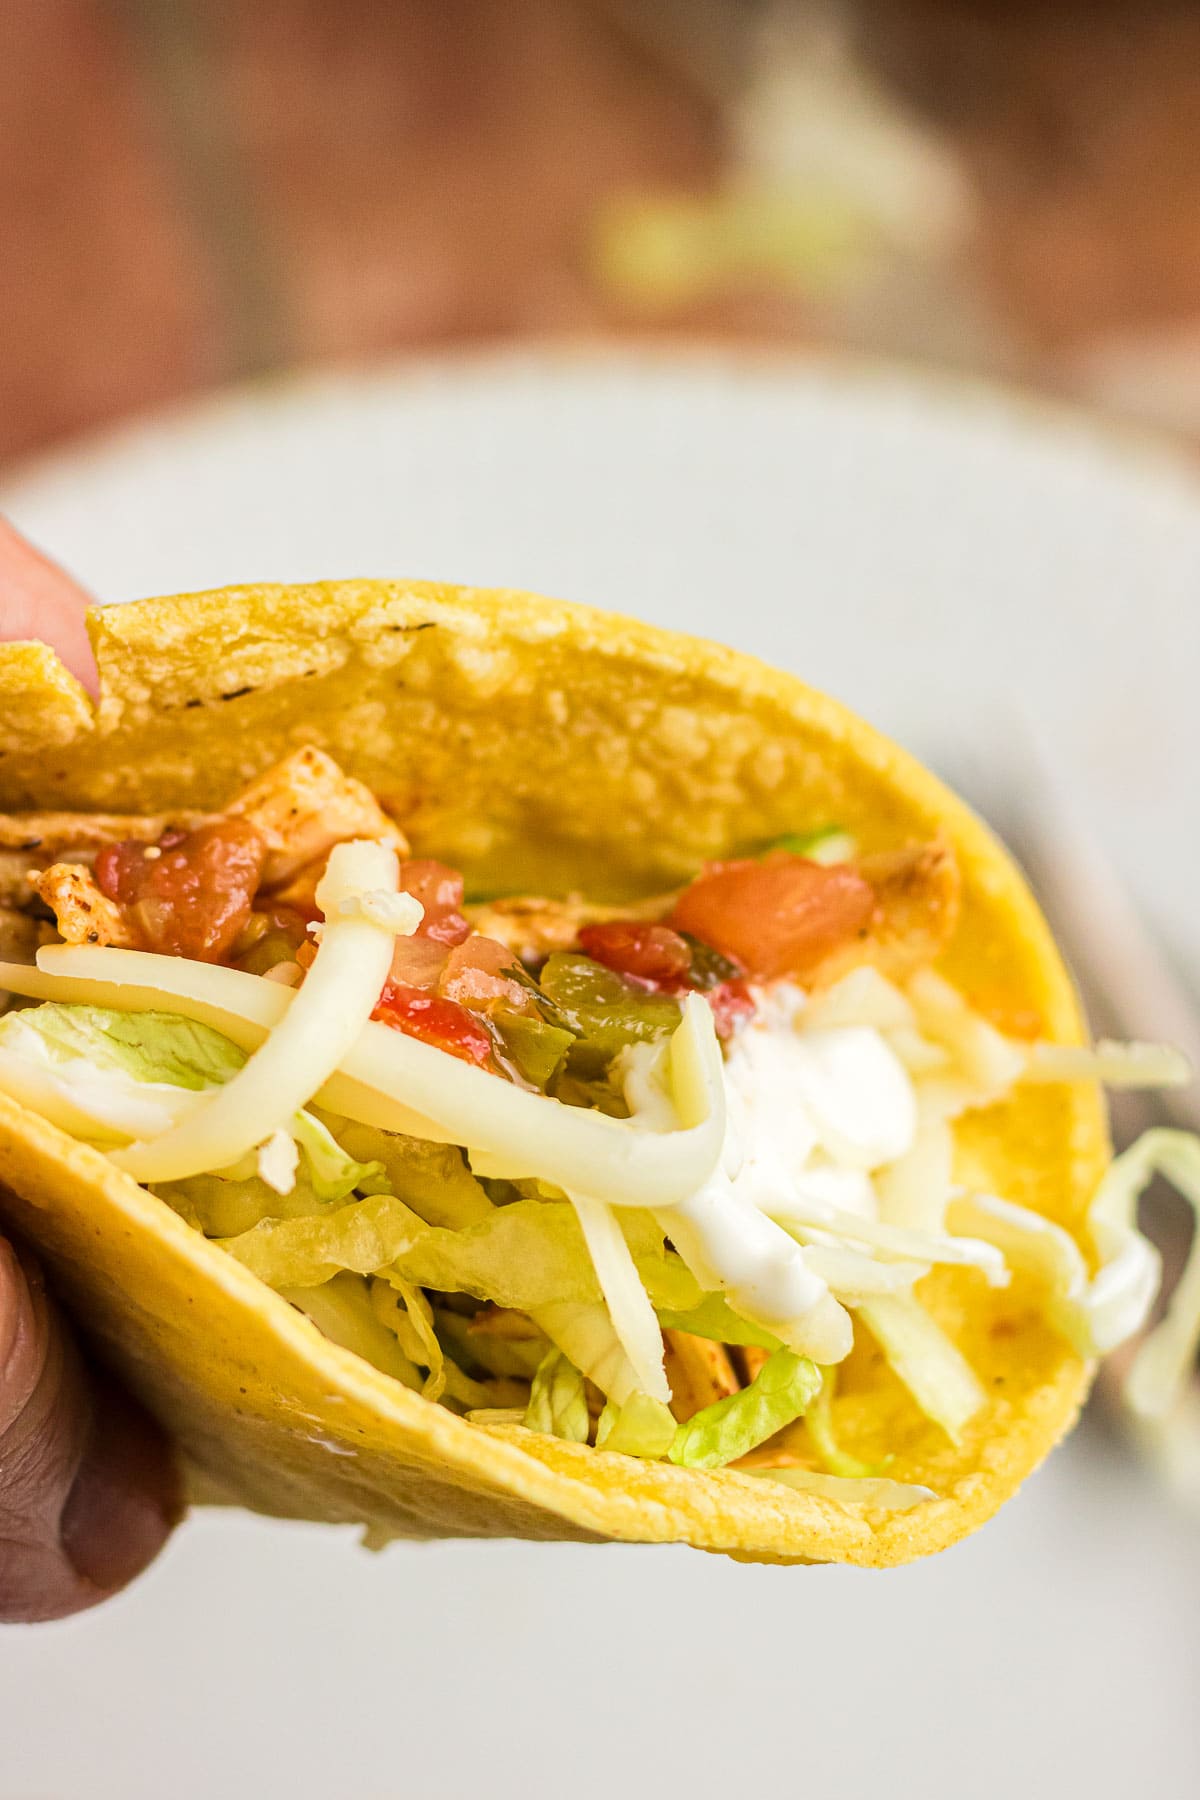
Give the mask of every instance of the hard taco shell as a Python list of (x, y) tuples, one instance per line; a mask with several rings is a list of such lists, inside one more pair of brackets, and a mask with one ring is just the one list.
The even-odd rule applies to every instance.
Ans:
[[(1052, 1041), (1080, 1042), (1077, 1000), (1046, 926), (1013, 863), (975, 817), (916, 762), (830, 699), (742, 654), (610, 615), (518, 593), (403, 582), (357, 581), (301, 586), (250, 586), (95, 610), (89, 620), (102, 680), (97, 707), (43, 647), (0, 645), (0, 808), (162, 812), (218, 806), (248, 778), (303, 743), (318, 744), (376, 791), (409, 833), (415, 850), (460, 865), (478, 891), (567, 892), (622, 900), (682, 881), (703, 862), (810, 824), (837, 820), (869, 851), (944, 835), (961, 864), (964, 909), (944, 972), (999, 1023), (1029, 1014)], [(990, 1291), (970, 1272), (943, 1269), (924, 1281), (920, 1294), (975, 1367), (989, 1398), (957, 1447), (921, 1415), (864, 1332), (839, 1385), (861, 1453), (893, 1454), (889, 1475), (930, 1485), (940, 1497), (909, 1512), (864, 1512), (733, 1471), (701, 1472), (622, 1457), (512, 1428), (479, 1428), (415, 1394), (322, 1337), (310, 1322), (96, 1152), (0, 1095), (0, 1214), (39, 1248), (59, 1291), (98, 1347), (172, 1432), (208, 1491), (272, 1514), (368, 1524), (375, 1538), (467, 1535), (684, 1542), (756, 1559), (892, 1565), (947, 1546), (988, 1518), (1072, 1424), (1090, 1369), (1047, 1327), (1029, 1288)], [(1108, 1158), (1103, 1103), (1091, 1083), (1019, 1087), (1010, 1100), (959, 1122), (958, 1161), (975, 1182), (1080, 1232), (1087, 1202)]]

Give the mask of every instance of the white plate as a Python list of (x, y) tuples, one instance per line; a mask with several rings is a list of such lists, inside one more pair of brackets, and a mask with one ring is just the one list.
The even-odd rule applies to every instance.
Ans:
[[(517, 355), (282, 384), (216, 402), (45, 463), (0, 495), (0, 505), (107, 600), (243, 580), (395, 573), (530, 587), (617, 608), (751, 648), (841, 695), (936, 761), (1003, 769), (1017, 705), (1036, 715), (1074, 766), (1084, 802), (1151, 913), (1197, 969), (1200, 850), (1193, 795), (1200, 750), (1200, 485), (1186, 461), (1134, 440), (1106, 439), (1075, 418), (891, 371), (774, 360)], [(1188, 1791), (1200, 1769), (1195, 1692), (1200, 1675), (1199, 1540), (1135, 1472), (1095, 1437), (1072, 1445), (982, 1534), (942, 1559), (892, 1574), (752, 1568), (680, 1551), (465, 1544), (359, 1553), (345, 1534), (213, 1515), (189, 1523), (158, 1567), (119, 1602), (65, 1627), (0, 1633), (3, 1792), (139, 1800), (285, 1792), (294, 1800), (358, 1793), (605, 1796), (670, 1791), (688, 1800), (748, 1789), (946, 1797), (1086, 1792), (1091, 1800)]]

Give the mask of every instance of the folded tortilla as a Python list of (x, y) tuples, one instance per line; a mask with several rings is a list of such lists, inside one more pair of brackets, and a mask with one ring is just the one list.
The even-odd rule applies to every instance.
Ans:
[[(680, 884), (705, 863), (795, 830), (797, 820), (836, 820), (866, 853), (939, 838), (950, 845), (962, 875), (962, 916), (940, 969), (987, 1016), (1023, 1019), (1053, 1044), (1083, 1043), (1077, 998), (1042, 917), (1012, 861), (975, 817), (915, 761), (834, 702), (745, 655), (614, 616), (513, 592), (367, 580), (298, 587), (254, 586), (99, 609), (89, 619), (102, 681), (96, 707), (47, 649), (0, 645), (0, 808), (167, 814), (218, 807), (239, 785), (304, 743), (321, 747), (375, 792), (421, 854), (461, 867), (477, 891), (589, 895), (621, 903)], [(973, 1270), (938, 1268), (921, 1282), (921, 1300), (970, 1361), (987, 1399), (955, 1444), (920, 1411), (870, 1339), (856, 1346), (845, 1372), (860, 1443), (889, 1458), (889, 1477), (930, 1487), (937, 1497), (909, 1511), (871, 1511), (729, 1469), (675, 1468), (516, 1428), (471, 1424), (325, 1339), (310, 1321), (101, 1154), (0, 1094), (0, 1214), (39, 1248), (62, 1295), (98, 1348), (171, 1431), (207, 1493), (276, 1515), (365, 1524), (374, 1539), (473, 1535), (687, 1543), (761, 1560), (892, 1565), (948, 1546), (992, 1515), (1074, 1421), (1091, 1366), (1051, 1329), (1023, 1279), (991, 1291)], [(956, 1127), (959, 1178), (1056, 1221), (1086, 1245), (1085, 1213), (1109, 1158), (1102, 1099), (1092, 1080), (1017, 1085), (1003, 1103), (970, 1113)]]

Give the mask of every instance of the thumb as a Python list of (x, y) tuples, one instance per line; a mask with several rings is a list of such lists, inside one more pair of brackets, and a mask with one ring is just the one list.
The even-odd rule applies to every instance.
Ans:
[(156, 1555), (180, 1513), (178, 1479), (165, 1443), (148, 1417), (105, 1376), (89, 1382), (77, 1349), (48, 1296), (37, 1266), (0, 1239), (0, 1621), (48, 1620), (87, 1608), (129, 1582)]
[(90, 692), (96, 689), (96, 669), (84, 623), (89, 596), (71, 577), (37, 550), (5, 520), (0, 517), (0, 640), (39, 639), (55, 649), (66, 666)]

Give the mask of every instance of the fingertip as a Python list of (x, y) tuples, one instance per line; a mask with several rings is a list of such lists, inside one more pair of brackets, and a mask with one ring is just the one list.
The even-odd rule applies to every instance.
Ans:
[(125, 1586), (155, 1558), (184, 1512), (180, 1475), (164, 1435), (139, 1405), (105, 1377), (95, 1378), (94, 1421), (80, 1466), (62, 1512), (60, 1534), (63, 1549), (76, 1573), (106, 1594)]
[(0, 639), (30, 639), (48, 642), (71, 673), (95, 696), (99, 678), (84, 619), (91, 597), (70, 575), (23, 537), (7, 520), (0, 515)]

